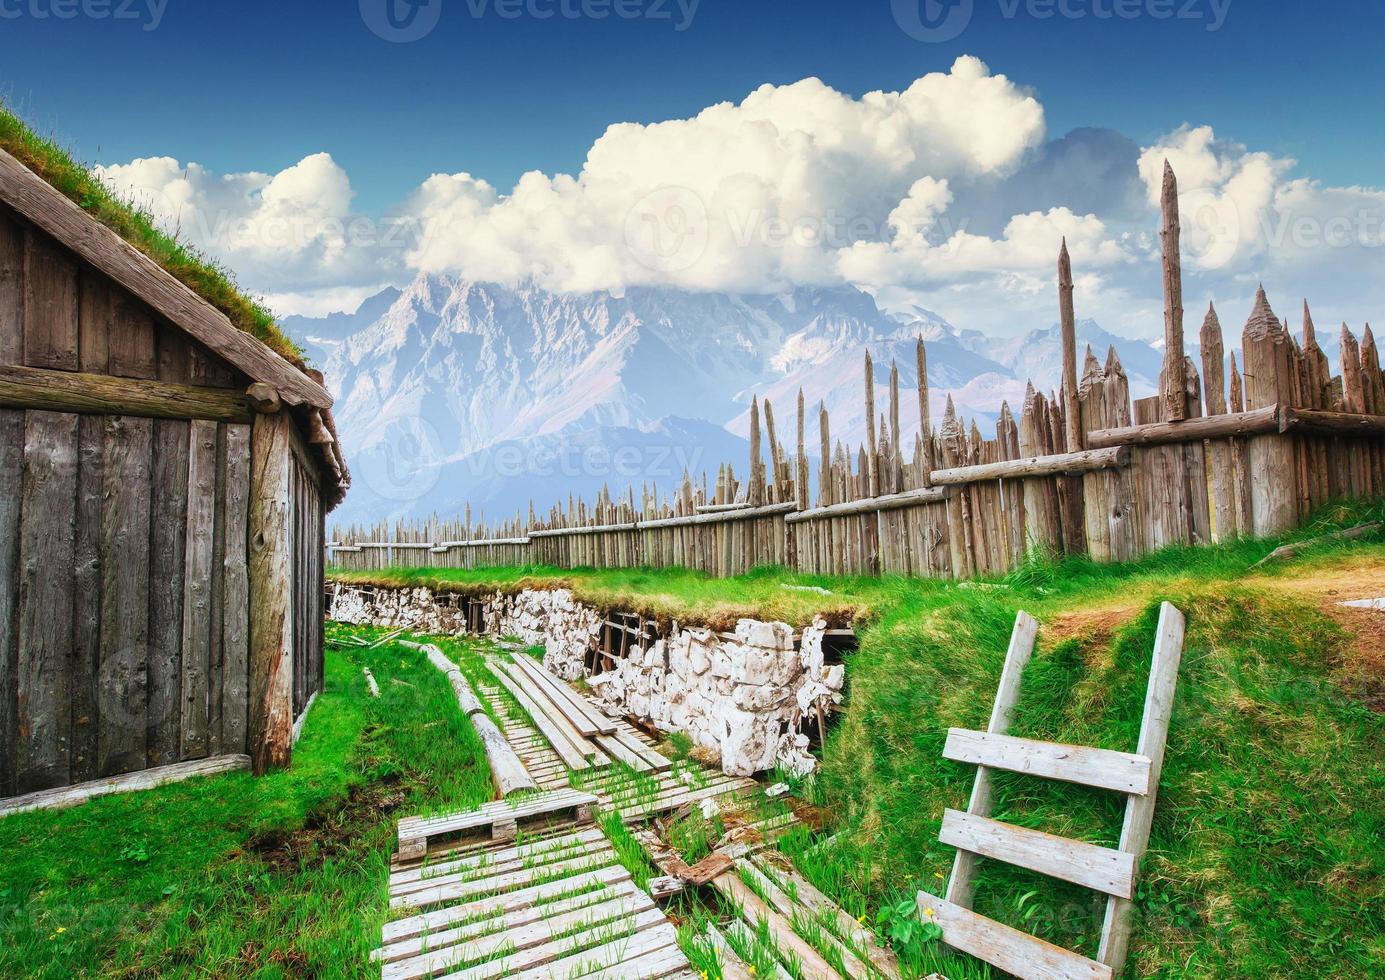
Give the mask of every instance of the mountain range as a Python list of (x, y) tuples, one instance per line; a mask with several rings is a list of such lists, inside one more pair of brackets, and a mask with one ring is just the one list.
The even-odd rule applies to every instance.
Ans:
[[(442, 275), (421, 275), (403, 288), (386, 288), (352, 312), (319, 318), (287, 317), (281, 324), (324, 372), (337, 398), (335, 418), (354, 476), (353, 490), (333, 518), (343, 524), (399, 518), (458, 515), (469, 501), (475, 517), (508, 518), (533, 501), (540, 512), (572, 493), (591, 497), (605, 484), (615, 495), (650, 484), (671, 492), (686, 467), (696, 475), (729, 461), (745, 474), (751, 397), (773, 403), (779, 440), (792, 452), (796, 439), (796, 397), (801, 387), (810, 407), (806, 447), (816, 456), (818, 401), (829, 410), (833, 439), (856, 445), (864, 438), (863, 359), (868, 348), (874, 359), (877, 412), (887, 411), (890, 361), (899, 364), (903, 436), (910, 444), (918, 427), (915, 341), (926, 340), (931, 408), (936, 425), (949, 394), (963, 415), (990, 425), (1006, 398), (1016, 407), (1028, 378), (1044, 389), (1056, 387), (1061, 343), (1057, 324), (1013, 337), (994, 337), (955, 326), (926, 308), (883, 311), (870, 295), (852, 287), (800, 288), (783, 295), (736, 295), (649, 288), (624, 293), (557, 294), (531, 285), (510, 287)], [(1109, 335), (1092, 320), (1078, 322), (1078, 342), (1103, 354), (1114, 344), (1138, 396), (1153, 391), (1162, 358), (1154, 344)]]

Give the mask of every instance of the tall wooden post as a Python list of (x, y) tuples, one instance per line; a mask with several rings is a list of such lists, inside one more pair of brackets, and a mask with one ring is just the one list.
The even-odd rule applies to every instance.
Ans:
[[(1274, 433), (1254, 436), (1247, 442), (1252, 532), (1258, 536), (1276, 534), (1294, 527), (1298, 518), (1295, 462), (1291, 436)], [(1271, 309), (1264, 291), (1261, 287), (1257, 292), (1254, 308), (1243, 332), (1243, 364), (1246, 410), (1253, 410), (1279, 404), (1292, 408), (1293, 400), (1288, 389), (1288, 350), (1283, 328)]]
[(750, 468), (747, 500), (754, 506), (763, 503), (762, 455), (761, 450), (758, 398), (753, 396), (750, 417), (750, 432), (749, 436)]
[(889, 492), (897, 492), (903, 490), (902, 475), (902, 456), (900, 432), (900, 395), (899, 374), (897, 363), (892, 360), (890, 379), (890, 413), (889, 418), (890, 440), (890, 457)]
[[(1234, 476), (1232, 444), (1229, 439), (1209, 440), (1210, 491), (1214, 541), (1228, 541), (1241, 533)], [(1204, 398), (1209, 416), (1224, 415), (1227, 411), (1223, 333), (1214, 307), (1210, 304), (1199, 335), (1204, 379)]]
[(927, 487), (932, 485), (931, 472), (933, 465), (933, 448), (929, 398), (929, 387), (927, 377), (927, 363), (924, 343), (921, 336), (917, 339), (916, 352), (916, 361), (920, 422), (920, 434), (922, 449), (920, 486)]
[(251, 478), (248, 523), (249, 647), (249, 749), (255, 773), (262, 774), (270, 767), (288, 765), (291, 756), (293, 717), (292, 692), (293, 662), (293, 625), (291, 563), (292, 545), (290, 417), (283, 411), (254, 417), (251, 442)]
[(819, 506), (825, 506), (834, 502), (832, 489), (833, 469), (833, 458), (831, 452), (830, 427), (829, 417), (824, 402), (820, 401), (819, 408), (820, 450), (820, 479)]
[(1183, 310), (1181, 285), (1180, 224), (1176, 178), (1170, 164), (1165, 160), (1161, 198), (1162, 224), (1160, 235), (1161, 242), (1165, 309), (1165, 339), (1162, 399), (1166, 421), (1179, 421), (1187, 418), (1184, 366)]
[(1058, 277), (1062, 355), (1062, 395), (1066, 426), (1065, 433), (1068, 452), (1075, 452), (1084, 449), (1081, 414), (1077, 402), (1077, 389), (1074, 290), (1070, 258), (1064, 237), (1061, 248), (1058, 263)]
[(806, 455), (805, 434), (805, 402), (803, 390), (799, 388), (797, 400), (797, 449), (796, 458), (795, 497), (797, 505), (801, 510), (809, 507), (809, 467)]
[(878, 460), (875, 427), (875, 402), (873, 364), (869, 350), (866, 350), (864, 362), (864, 373), (866, 412), (866, 462), (867, 496), (878, 496), (879, 490), (877, 467)]

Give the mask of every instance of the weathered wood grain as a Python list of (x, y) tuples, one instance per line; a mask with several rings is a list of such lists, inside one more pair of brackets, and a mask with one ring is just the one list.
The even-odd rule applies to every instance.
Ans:
[(111, 417), (104, 420), (104, 464), (105, 485), (101, 513), (101, 628), (100, 657), (99, 774), (108, 775), (145, 768), (148, 756), (148, 696), (151, 526), (150, 522), (153, 443), (153, 422), (147, 419)]
[(180, 756), (185, 759), (201, 757), (209, 752), (208, 734), (211, 661), (212, 650), (210, 628), (213, 577), (217, 455), (216, 423), (195, 421), (190, 424), (188, 494), (183, 592), (183, 621), (181, 659), (181, 691)]
[(1015, 865), (1125, 899), (1133, 898), (1136, 857), (1131, 853), (1081, 842), (949, 809), (945, 812), (939, 840), (943, 843), (980, 855)]
[(944, 943), (1025, 980), (1112, 980), (1113, 970), (1109, 967), (974, 913), (964, 907), (920, 891), (917, 896), (917, 906), (921, 920), (936, 923), (942, 930)]
[(222, 626), (221, 744), (224, 752), (245, 752), (248, 717), (249, 674), (248, 573), (247, 560), (251, 429), (250, 425), (227, 425), (225, 429), (224, 454), (224, 494), (219, 507), (224, 516), (224, 560), (221, 601), (223, 609)]
[[(22, 489), (24, 465), (24, 413), (0, 409), (0, 797), (14, 794), (14, 770), (17, 739), (17, 672), (18, 597), (20, 584), (19, 563)], [(5, 287), (0, 281), (0, 298)]]
[(14, 781), (16, 792), (23, 793), (65, 785), (70, 779), (71, 689), (70, 660), (73, 640), (78, 424), (76, 415), (32, 412), (26, 414), (20, 530), (20, 570), (16, 677), (17, 699), (17, 743)]
[(228, 422), (248, 422), (253, 414), (244, 396), (233, 390), (201, 387), (160, 381), (119, 378), (88, 372), (65, 371), (0, 364), (0, 407), (32, 409), (98, 415), (114, 414), (167, 419), (203, 419)]
[(30, 230), (25, 234), (24, 255), (24, 362), (27, 366), (73, 371), (79, 366), (79, 299), (77, 266), (65, 252), (44, 235)]
[(951, 760), (1143, 796), (1149, 789), (1150, 761), (1140, 755), (1096, 748), (1039, 741), (994, 733), (950, 728), (943, 752), (944, 757)]
[(251, 437), (250, 501), (248, 514), (249, 650), (249, 750), (257, 775), (271, 767), (289, 764), (293, 719), (292, 688), (293, 661), (292, 576), (292, 554), (290, 478), (290, 421), (285, 413), (255, 416)]
[(79, 805), (97, 797), (119, 793), (140, 791), (197, 777), (247, 771), (251, 767), (248, 756), (234, 754), (206, 759), (155, 767), (66, 787), (38, 792), (0, 801), (0, 818), (16, 813), (42, 809), (55, 810)]

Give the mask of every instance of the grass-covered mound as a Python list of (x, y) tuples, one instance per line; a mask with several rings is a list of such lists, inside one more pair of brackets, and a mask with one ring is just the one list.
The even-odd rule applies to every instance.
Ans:
[[(1188, 614), (1188, 630), (1153, 836), (1139, 889), (1130, 976), (1363, 976), (1385, 974), (1385, 716), (1369, 708), (1352, 655), (1353, 638), (1311, 599), (1262, 579), (1240, 584), (1250, 542), (1234, 548), (1180, 551), (1126, 570), (1071, 563), (1037, 571), (1005, 588), (928, 592), (891, 610), (866, 635), (849, 665), (850, 699), (845, 721), (830, 739), (817, 791), (847, 827), (837, 846), (808, 860), (811, 873), (873, 910), (923, 887), (940, 894), (955, 852), (936, 841), (944, 808), (965, 809), (975, 769), (941, 759), (947, 727), (985, 728), (1016, 609), (1025, 608), (1067, 634), (1056, 641), (1045, 633), (1027, 670), (1014, 735), (1135, 751), (1160, 599), (1169, 599)], [(982, 860), (975, 907), (985, 914), (1093, 956), (1106, 902), (1092, 892)], [(1062, 784), (1001, 774), (997, 780), (997, 819), (1110, 846), (1119, 840), (1124, 797)], [(1319, 559), (1321, 576), (1331, 575), (1345, 553), (1380, 566), (1383, 550), (1378, 545)], [(1063, 614), (1086, 608), (1105, 609), (1082, 626)]]
[(17, 115), (0, 102), (0, 149), (5, 150), (101, 223), (107, 226), (224, 314), (239, 329), (253, 335), (296, 366), (303, 368), (302, 353), (279, 329), (268, 309), (239, 290), (228, 271), (187, 245), (157, 229), (150, 215), (135, 204), (120, 199), (56, 142), (38, 135)]

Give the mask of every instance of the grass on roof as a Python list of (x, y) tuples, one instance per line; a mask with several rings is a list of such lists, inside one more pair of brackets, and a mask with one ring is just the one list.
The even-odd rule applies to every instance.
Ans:
[(98, 221), (107, 226), (228, 317), (235, 327), (252, 335), (298, 367), (303, 368), (302, 353), (277, 326), (272, 315), (261, 303), (245, 295), (236, 285), (229, 271), (193, 248), (156, 228), (150, 213), (116, 195), (55, 141), (38, 135), (8, 107), (0, 101), (0, 146)]

